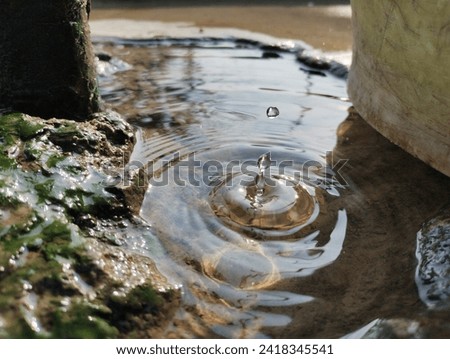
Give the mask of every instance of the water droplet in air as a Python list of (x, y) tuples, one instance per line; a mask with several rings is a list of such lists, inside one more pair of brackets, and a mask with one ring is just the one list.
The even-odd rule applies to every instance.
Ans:
[(266, 114), (268, 118), (273, 119), (279, 116), (280, 113), (278, 108), (276, 107), (272, 107), (272, 106), (267, 108)]

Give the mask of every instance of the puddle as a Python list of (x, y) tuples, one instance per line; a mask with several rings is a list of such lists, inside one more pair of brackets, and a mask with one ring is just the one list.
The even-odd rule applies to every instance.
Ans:
[[(138, 128), (139, 141), (130, 160), (130, 170), (144, 168), (146, 193), (140, 214), (163, 247), (153, 259), (161, 272), (182, 291), (182, 305), (165, 332), (165, 337), (224, 337), (228, 338), (281, 337), (340, 337), (353, 332), (377, 318), (389, 318), (396, 315), (408, 317), (422, 309), (414, 282), (415, 230), (436, 207), (440, 195), (448, 195), (448, 181), (382, 138), (349, 109), (345, 81), (326, 70), (310, 67), (314, 62), (297, 61), (298, 48), (292, 43), (269, 46), (257, 41), (232, 38), (195, 37), (182, 39), (161, 37), (152, 39), (97, 38), (95, 51), (100, 54), (100, 91), (105, 102)], [(429, 184), (419, 189), (414, 183), (419, 180)], [(153, 256), (146, 250), (142, 255)]]
[(147, 191), (140, 214), (152, 227), (167, 252), (166, 258), (156, 260), (163, 272), (184, 287), (184, 305), (178, 316), (200, 324), (221, 337), (264, 337), (263, 328), (269, 326), (283, 326), (290, 322), (289, 316), (267, 312), (263, 308), (296, 305), (313, 301), (314, 297), (275, 288), (279, 280), (309, 275), (319, 268), (329, 265), (339, 256), (345, 237), (347, 222), (346, 209), (329, 206), (345, 189), (336, 179), (327, 161), (327, 153), (335, 147), (337, 126), (347, 117), (346, 82), (330, 74), (300, 71), (308, 67), (296, 61), (296, 51), (281, 47), (266, 47), (256, 42), (230, 39), (152, 40), (116, 40), (112, 42), (97, 43), (97, 51), (113, 56), (108, 62), (101, 61), (101, 92), (106, 102), (141, 130), (141, 141), (130, 162), (130, 167), (143, 167), (148, 175)]

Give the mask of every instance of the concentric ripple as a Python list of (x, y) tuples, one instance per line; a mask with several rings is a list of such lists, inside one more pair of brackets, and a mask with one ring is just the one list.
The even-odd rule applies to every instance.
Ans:
[[(346, 216), (345, 211), (333, 207), (334, 196), (319, 186), (328, 180), (319, 170), (309, 179), (295, 180), (295, 175), (300, 176), (301, 164), (293, 164), (293, 168), (284, 168), (285, 175), (275, 173), (268, 176), (263, 193), (258, 199), (254, 173), (259, 173), (256, 164), (246, 159), (261, 150), (247, 146), (240, 146), (239, 154), (246, 156), (235, 163), (247, 163), (246, 174), (237, 169), (235, 174), (226, 173), (222, 175), (204, 170), (209, 158), (214, 158), (214, 168), (225, 169), (231, 167), (222, 154), (236, 153), (231, 149), (222, 148), (214, 151), (197, 152), (196, 156), (179, 159), (158, 171), (160, 178), (149, 185), (141, 215), (153, 224), (163, 242), (175, 258), (184, 263), (191, 263), (193, 268), (215, 280), (227, 283), (239, 289), (259, 289), (271, 286), (283, 278), (305, 275), (337, 258), (344, 240)], [(278, 151), (275, 156), (287, 156), (290, 152)], [(169, 182), (161, 182), (164, 175)], [(196, 162), (199, 167), (193, 167)]]
[(290, 229), (300, 226), (307, 222), (314, 212), (315, 206), (314, 193), (313, 189), (299, 183), (287, 177), (278, 175), (269, 177), (264, 185), (261, 194), (258, 193), (257, 179), (243, 174), (226, 179), (213, 189), (210, 195), (210, 202), (215, 214), (223, 219), (225, 223), (233, 222), (244, 227), (255, 227), (259, 229), (279, 230)]
[[(114, 82), (123, 82), (118, 87), (139, 89), (131, 101), (128, 97), (117, 102), (117, 111), (129, 114), (129, 120), (141, 128), (141, 140), (133, 155), (131, 163), (144, 168), (148, 175), (148, 187), (140, 214), (152, 227), (167, 252), (167, 257), (155, 259), (159, 268), (174, 281), (184, 286), (183, 306), (176, 317), (186, 325), (190, 323), (193, 334), (203, 328), (225, 337), (261, 337), (262, 327), (287, 325), (291, 319), (283, 315), (266, 312), (262, 308), (306, 303), (314, 298), (285, 290), (281, 284), (283, 279), (305, 276), (324, 266), (331, 264), (339, 255), (345, 238), (347, 219), (345, 209), (339, 208), (339, 191), (343, 188), (335, 179), (326, 155), (335, 145), (335, 130), (346, 115), (346, 104), (337, 99), (346, 97), (344, 81), (331, 76), (317, 77), (299, 70), (294, 53), (283, 50), (278, 58), (263, 58), (259, 44), (216, 39), (185, 43), (167, 41), (161, 45), (126, 42), (128, 48), (117, 51), (117, 57), (133, 66), (132, 70), (115, 74)], [(177, 336), (184, 336), (173, 326), (167, 330)], [(116, 47), (103, 45), (102, 50), (114, 53)], [(267, 116), (273, 112), (276, 107), (278, 116)], [(330, 97), (314, 95), (328, 93)]]

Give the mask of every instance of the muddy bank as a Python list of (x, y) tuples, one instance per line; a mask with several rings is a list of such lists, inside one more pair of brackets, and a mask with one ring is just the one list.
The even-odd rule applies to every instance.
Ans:
[(150, 259), (133, 253), (132, 248), (141, 239), (150, 236), (148, 229), (133, 213), (128, 203), (139, 199), (139, 193), (131, 180), (127, 187), (117, 175), (123, 173), (134, 144), (133, 129), (114, 112), (97, 114), (91, 121), (81, 122), (52, 119), (46, 120), (17, 113), (0, 116), (0, 302), (0, 338), (86, 338), (147, 337), (160, 336), (160, 325), (169, 318), (177, 303), (177, 294), (160, 275)]
[(316, 1), (312, 2), (304, 1), (283, 1), (279, 2), (263, 1), (248, 2), (244, 5), (240, 2), (230, 1), (211, 2), (203, 1), (142, 1), (134, 2), (120, 1), (94, 1), (91, 20), (115, 19), (122, 19), (190, 23), (198, 27), (232, 28), (272, 35), (279, 38), (300, 39), (316, 48), (328, 51), (347, 51), (351, 49), (352, 40), (351, 35), (350, 6), (348, 1)]

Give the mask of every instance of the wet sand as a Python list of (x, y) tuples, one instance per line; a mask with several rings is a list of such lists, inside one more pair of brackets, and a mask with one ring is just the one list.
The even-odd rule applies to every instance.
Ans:
[(186, 1), (145, 1), (131, 2), (95, 1), (90, 20), (121, 19), (172, 22), (187, 22), (199, 27), (220, 27), (241, 29), (265, 34), (285, 39), (295, 39), (302, 40), (316, 48), (328, 51), (347, 51), (351, 49), (352, 41), (351, 34), (350, 5), (345, 1), (317, 1), (313, 2), (301, 1), (254, 1), (247, 5), (241, 5), (235, 1), (215, 1), (213, 6), (209, 1), (189, 1), (190, 6), (186, 6)]

